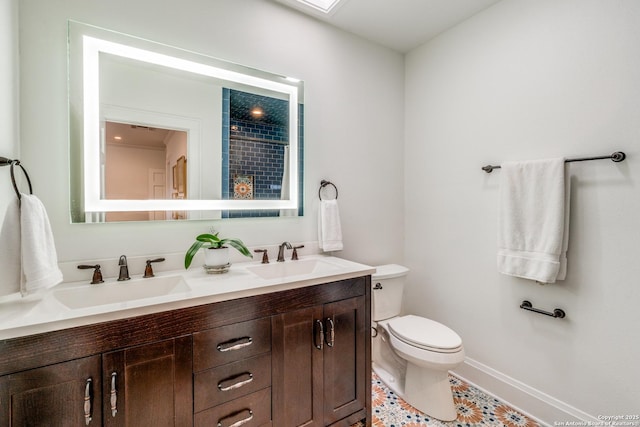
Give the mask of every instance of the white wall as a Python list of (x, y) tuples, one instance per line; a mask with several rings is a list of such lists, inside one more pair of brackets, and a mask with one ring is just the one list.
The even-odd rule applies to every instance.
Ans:
[[(638, 413), (640, 398), (640, 342), (637, 331), (640, 322), (639, 249), (640, 112), (640, 2), (633, 0), (505, 0), (406, 55), (406, 144), (405, 148), (406, 264), (412, 269), (406, 300), (409, 310), (442, 321), (462, 335), (468, 357), (549, 396), (547, 400), (593, 416)], [(626, 151), (628, 160), (618, 165), (607, 160), (570, 164), (572, 188), (570, 241), (567, 281), (545, 286), (496, 273), (496, 241), (500, 170), (487, 175), (479, 168), (506, 160), (605, 155), (617, 150)], [(559, 320), (518, 309), (524, 298), (543, 309), (564, 308), (568, 318)]]
[(160, 169), (166, 172), (166, 150), (155, 147), (128, 146), (123, 144), (107, 144), (105, 165), (105, 195), (107, 199), (145, 199), (150, 198), (149, 179), (149, 169)]
[[(3, 59), (0, 63), (0, 114), (0, 156), (12, 159), (19, 158), (19, 115), (18, 111), (19, 103), (18, 52), (18, 0), (5, 0), (0, 3), (0, 55)], [(0, 225), (2, 223), (9, 201), (16, 197), (10, 179), (10, 173), (9, 166), (0, 168)], [(15, 171), (18, 176), (23, 175), (19, 169)]]
[[(142, 255), (185, 251), (196, 235), (207, 231), (212, 224), (224, 234), (243, 239), (250, 246), (283, 242), (317, 240), (317, 190), (321, 179), (331, 179), (339, 188), (345, 247), (339, 256), (370, 263), (401, 261), (403, 248), (402, 175), (400, 171), (403, 157), (403, 56), (367, 42), (277, 4), (263, 0), (190, 0), (158, 3), (152, 0), (95, 2), (80, 0), (22, 0), (20, 4), (22, 103), (22, 148), (25, 165), (29, 166), (36, 193), (44, 202), (51, 220), (60, 261), (113, 257), (115, 263), (119, 254)], [(249, 219), (157, 224), (69, 224), (66, 59), (66, 22), (69, 18), (285, 75), (294, 76), (305, 81), (305, 216), (301, 218)]]

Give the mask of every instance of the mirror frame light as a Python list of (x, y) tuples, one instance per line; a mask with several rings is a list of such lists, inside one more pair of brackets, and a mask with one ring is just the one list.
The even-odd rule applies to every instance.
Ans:
[[(299, 209), (298, 143), (299, 80), (282, 76), (282, 83), (264, 78), (153, 51), (139, 48), (86, 35), (82, 35), (83, 114), (83, 146), (84, 209), (85, 213), (98, 212), (130, 211), (217, 210), (269, 210)], [(289, 109), (289, 189), (289, 199), (271, 200), (173, 200), (167, 199), (145, 200), (118, 200), (101, 198), (100, 158), (100, 136), (99, 61), (101, 53), (109, 54), (205, 76), (225, 80), (244, 85), (251, 86), (288, 95)]]

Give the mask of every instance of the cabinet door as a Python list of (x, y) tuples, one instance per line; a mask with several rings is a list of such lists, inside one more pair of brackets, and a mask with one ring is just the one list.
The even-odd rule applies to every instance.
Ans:
[(322, 349), (324, 345), (322, 334), (324, 326), (321, 320), (323, 312), (321, 305), (273, 316), (272, 321), (272, 361), (273, 371), (272, 382), (273, 404), (273, 425), (280, 427), (319, 427), (323, 426), (323, 353)]
[(0, 425), (14, 427), (66, 427), (101, 426), (101, 383), (100, 356), (94, 356), (0, 377)]
[(365, 386), (369, 379), (365, 378), (366, 372), (366, 340), (368, 336), (368, 330), (365, 324), (365, 301), (363, 297), (358, 297), (327, 304), (324, 308), (325, 337), (324, 362), (324, 393), (325, 425), (329, 425), (366, 407)]
[(104, 426), (159, 427), (191, 426), (193, 422), (192, 408), (191, 335), (141, 346), (129, 348), (104, 354), (103, 361)]

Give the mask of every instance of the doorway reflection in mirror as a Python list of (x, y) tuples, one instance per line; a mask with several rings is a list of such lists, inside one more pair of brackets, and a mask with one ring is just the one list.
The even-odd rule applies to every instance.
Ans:
[[(186, 166), (187, 132), (183, 131), (135, 124), (104, 121), (104, 163), (103, 168), (104, 198), (113, 200), (166, 199), (184, 198), (186, 186)], [(108, 222), (117, 221), (138, 221), (176, 219), (172, 212), (156, 211), (107, 212), (104, 219)]]

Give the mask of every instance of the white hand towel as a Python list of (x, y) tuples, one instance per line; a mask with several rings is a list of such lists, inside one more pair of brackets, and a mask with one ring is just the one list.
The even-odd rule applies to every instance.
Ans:
[(565, 176), (565, 162), (563, 158), (517, 162), (507, 162), (501, 165), (501, 192), (500, 221), (498, 235), (498, 270), (505, 274), (534, 280), (544, 283), (551, 283), (563, 279), (566, 272), (566, 251), (568, 244), (569, 191)]
[(3, 296), (16, 293), (20, 291), (21, 275), (20, 225), (20, 210), (17, 198), (13, 198), (8, 205), (0, 234), (0, 273), (3, 277), (0, 281), (0, 296)]
[(319, 234), (318, 238), (319, 242), (319, 248), (326, 252), (341, 250), (343, 249), (341, 226), (339, 211), (337, 201), (335, 198), (330, 200), (321, 200), (319, 211)]
[(21, 284), (21, 295), (25, 296), (30, 293), (51, 287), (63, 281), (63, 276), (58, 267), (58, 263), (54, 240), (49, 220), (44, 206), (38, 198), (32, 195), (22, 194), (20, 211), (22, 264), (24, 280)]
[(21, 194), (21, 203), (17, 198), (11, 201), (8, 207), (0, 234), (0, 270), (4, 279), (0, 282), (0, 296), (20, 292), (23, 297), (40, 290), (46, 289), (59, 283), (64, 279), (58, 267), (54, 240), (46, 211), (40, 200), (34, 195)]

